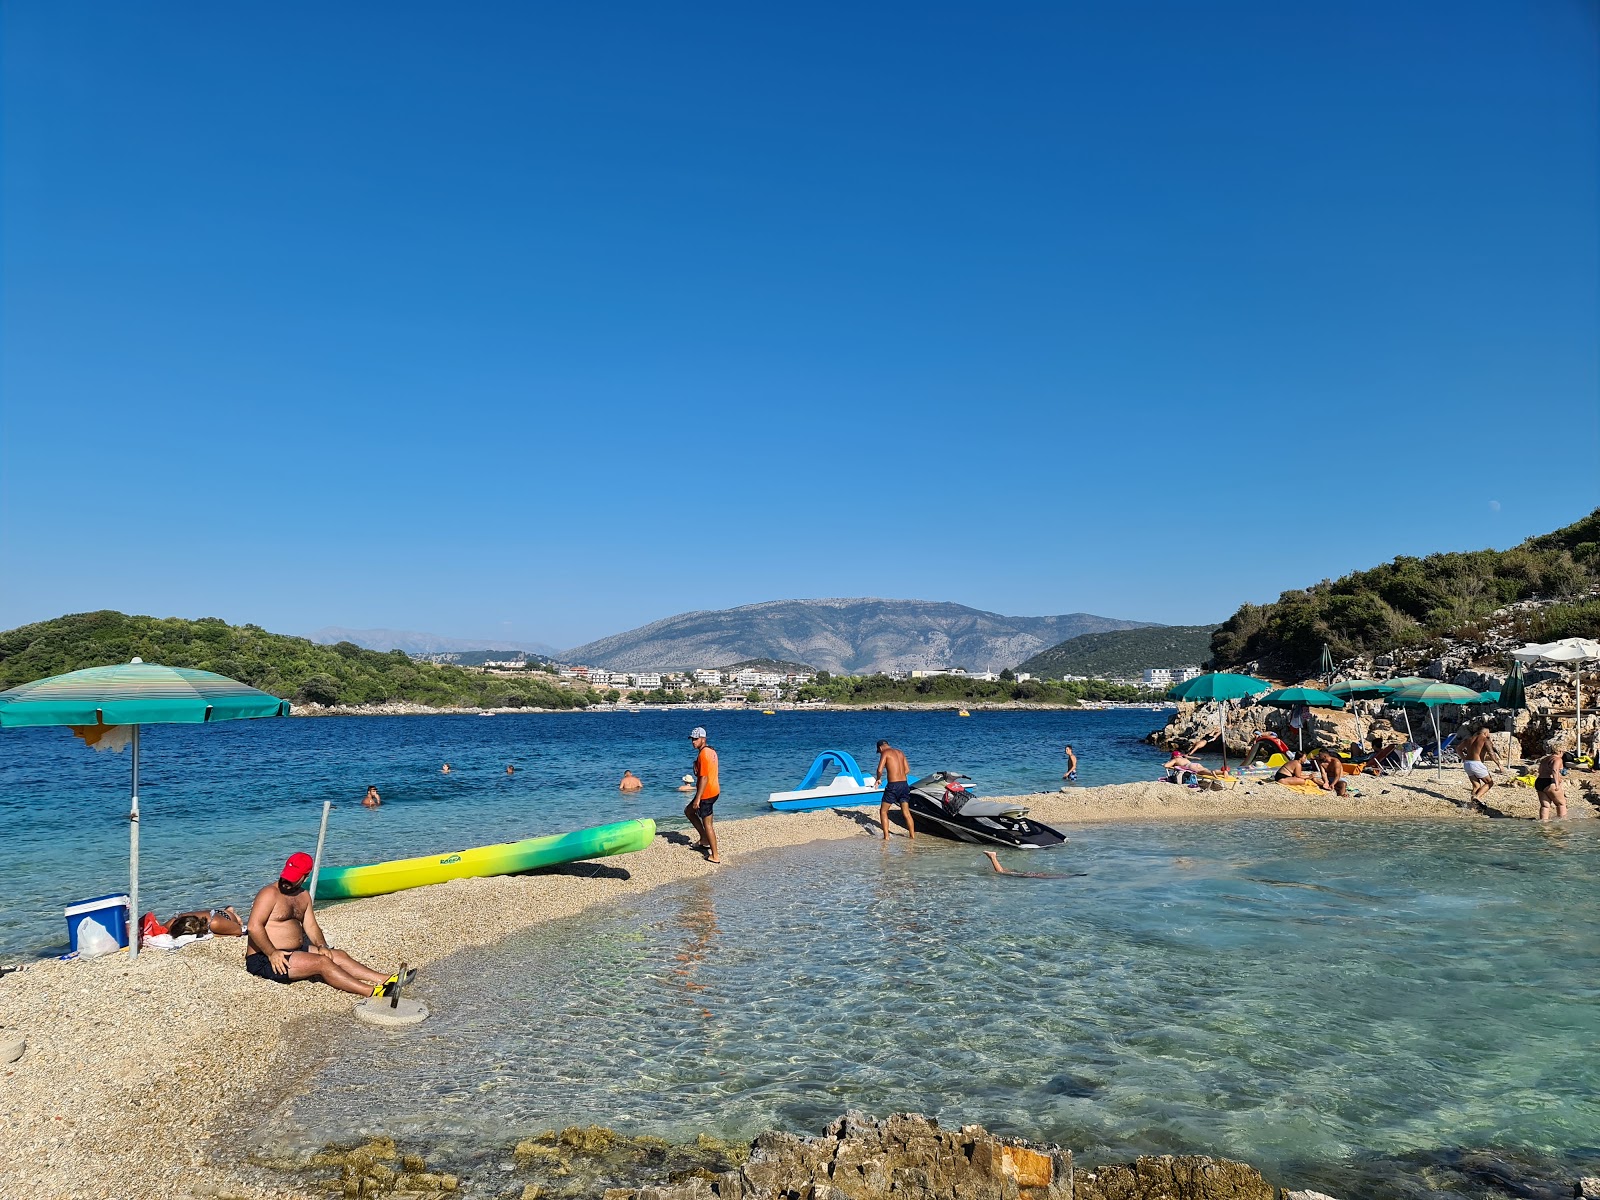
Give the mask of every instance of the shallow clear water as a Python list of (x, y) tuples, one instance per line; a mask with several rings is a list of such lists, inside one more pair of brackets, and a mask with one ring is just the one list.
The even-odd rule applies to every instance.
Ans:
[[(952, 713), (954, 712), (644, 712), (336, 718), (238, 721), (211, 726), (146, 726), (141, 763), (141, 907), (166, 916), (186, 908), (246, 902), (294, 850), (313, 850), (323, 800), (335, 802), (325, 857), (332, 864), (358, 864), (528, 837), (634, 817), (682, 826), (683, 797), (674, 789), (693, 759), (685, 735), (696, 724), (707, 725), (722, 762), (723, 817), (765, 811), (768, 793), (794, 787), (819, 749), (845, 749), (871, 770), (876, 738), (886, 737), (907, 751), (916, 772), (955, 768), (973, 776), (984, 794), (1016, 794), (1060, 785), (1063, 741), (1075, 744), (1084, 785), (1157, 777), (1162, 754), (1138, 740), (1165, 722), (1166, 714), (1148, 711)], [(0, 827), (5, 833), (7, 867), (0, 875), (0, 953), (61, 950), (68, 902), (127, 889), (128, 755), (91, 752), (64, 728), (7, 730), (0, 738)], [(626, 767), (648, 783), (646, 791), (626, 798), (615, 787)], [(385, 805), (368, 811), (358, 803), (369, 783), (378, 785)]]
[[(861, 840), (773, 853), (740, 868), (667, 888), (638, 903), (581, 915), (451, 959), (417, 987), (435, 1014), (421, 1030), (397, 1035), (351, 1025), (343, 1055), (250, 1136), (253, 1145), (302, 1151), (383, 1131), (427, 1145), (492, 1195), (509, 1143), (547, 1128), (592, 1122), (679, 1139), (705, 1131), (738, 1139), (770, 1126), (813, 1132), (846, 1108), (916, 1111), (1066, 1145), (1098, 1162), (1149, 1152), (1211, 1152), (1256, 1163), (1275, 1180), (1355, 1199), (1461, 1189), (1475, 1194), (1568, 1195), (1576, 1168), (1600, 1164), (1600, 965), (1596, 959), (1595, 822), (1568, 829), (1517, 823), (1364, 824), (1239, 822), (1079, 829), (1059, 852), (1011, 856), (1014, 869), (1061, 872), (1058, 879), (998, 878), (970, 846)], [(1498, 1173), (1518, 1180), (1510, 1192), (1491, 1185)]]

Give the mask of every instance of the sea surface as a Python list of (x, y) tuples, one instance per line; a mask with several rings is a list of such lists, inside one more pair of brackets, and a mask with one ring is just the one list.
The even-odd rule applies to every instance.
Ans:
[[(1145, 710), (1034, 712), (811, 712), (644, 711), (247, 720), (208, 726), (144, 726), (141, 757), (141, 907), (164, 918), (184, 909), (246, 903), (295, 850), (313, 851), (324, 800), (334, 802), (324, 860), (333, 865), (360, 864), (536, 836), (634, 817), (652, 817), (668, 828), (682, 827), (684, 797), (675, 790), (694, 757), (686, 733), (703, 723), (720, 755), (724, 818), (766, 811), (769, 793), (796, 787), (818, 750), (849, 750), (869, 773), (880, 736), (906, 750), (915, 774), (950, 768), (971, 775), (982, 795), (1017, 794), (1060, 786), (1064, 744), (1071, 741), (1080, 759), (1080, 782), (1089, 785), (1158, 777), (1162, 754), (1139, 741), (1169, 715)], [(77, 900), (127, 890), (129, 754), (96, 753), (60, 727), (0, 733), (0, 821), (7, 861), (0, 875), (0, 954), (58, 953), (65, 949), (64, 907)], [(648, 788), (631, 797), (616, 790), (624, 768), (642, 776)], [(359, 804), (368, 784), (377, 785), (385, 803), (375, 811)]]
[(240, 1135), (242, 1148), (306, 1155), (325, 1144), (390, 1133), (463, 1177), (467, 1196), (521, 1194), (510, 1146), (543, 1130), (590, 1123), (687, 1141), (702, 1133), (742, 1140), (769, 1126), (814, 1133), (849, 1107), (880, 1115), (908, 1110), (1067, 1146), (1089, 1162), (1119, 1161), (1141, 1153), (1213, 1153), (1254, 1163), (1278, 1184), (1315, 1187), (1348, 1200), (1446, 1195), (1570, 1197), (1573, 1178), (1600, 1168), (1600, 890), (1593, 886), (1600, 824), (1237, 822), (1081, 827), (1059, 850), (1006, 856), (1014, 869), (1053, 872), (1050, 879), (996, 876), (975, 848), (936, 840), (853, 840), (771, 852), (735, 870), (673, 885), (642, 900), (582, 914), (440, 962), (414, 989), (434, 1013), (417, 1031), (380, 1031), (352, 1022), (336, 1056), (292, 1099)]

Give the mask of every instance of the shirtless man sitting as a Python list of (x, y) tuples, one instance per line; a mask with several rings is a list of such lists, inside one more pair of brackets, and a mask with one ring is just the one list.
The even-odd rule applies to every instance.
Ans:
[(1314, 760), (1325, 788), (1342, 797), (1348, 793), (1348, 787), (1343, 777), (1344, 773), (1343, 764), (1339, 758), (1329, 750), (1325, 748), (1315, 752)]
[(386, 995), (398, 984), (411, 982), (396, 975), (387, 976), (364, 965), (342, 951), (330, 947), (314, 916), (311, 898), (303, 886), (314, 866), (311, 856), (298, 852), (288, 858), (277, 882), (260, 889), (253, 903), (247, 925), (245, 966), (252, 975), (282, 984), (314, 979), (345, 992), (364, 997)]

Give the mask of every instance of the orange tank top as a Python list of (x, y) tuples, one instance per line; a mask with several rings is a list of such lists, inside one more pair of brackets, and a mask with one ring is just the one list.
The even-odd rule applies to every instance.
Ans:
[(707, 745), (698, 752), (695, 765), (695, 775), (704, 782), (700, 792), (701, 799), (711, 799), (720, 796), (718, 769), (718, 758), (716, 752)]

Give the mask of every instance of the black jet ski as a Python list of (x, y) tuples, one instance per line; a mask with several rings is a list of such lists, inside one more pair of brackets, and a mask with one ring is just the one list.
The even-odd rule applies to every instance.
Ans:
[[(917, 831), (927, 832), (965, 842), (1017, 849), (1031, 849), (1060, 845), (1068, 839), (1059, 831), (1026, 817), (1027, 808), (1008, 800), (980, 799), (963, 781), (970, 777), (941, 770), (912, 783), (909, 805)], [(905, 824), (898, 805), (893, 805), (889, 815), (899, 825)]]

